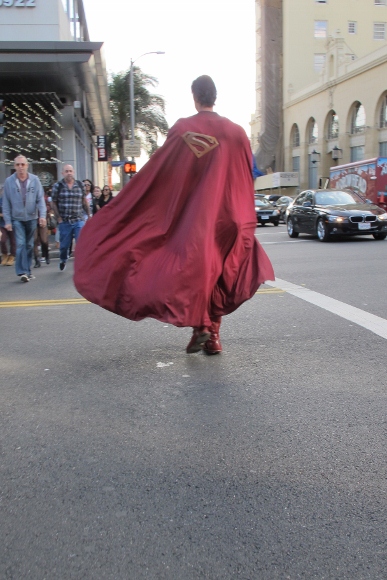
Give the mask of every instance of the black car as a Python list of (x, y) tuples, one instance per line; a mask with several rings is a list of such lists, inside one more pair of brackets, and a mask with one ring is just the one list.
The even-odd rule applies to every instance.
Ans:
[(286, 210), (290, 203), (294, 202), (294, 198), (287, 196), (281, 196), (277, 201), (276, 203), (276, 207), (279, 212), (279, 217), (280, 221), (286, 222)]
[(257, 222), (258, 223), (264, 226), (268, 223), (272, 223), (275, 227), (279, 225), (279, 213), (277, 209), (269, 202), (265, 199), (257, 198), (255, 200), (255, 207)]
[(277, 205), (277, 201), (281, 196), (282, 198), (281, 194), (268, 194), (270, 195), (265, 195), (265, 199), (270, 202), (275, 206)]
[(356, 193), (349, 190), (335, 190), (308, 190), (300, 193), (287, 210), (287, 227), (288, 235), (292, 238), (297, 238), (300, 232), (315, 235), (321, 242), (326, 242), (336, 235), (345, 235), (349, 236), (360, 235), (371, 235), (377, 240), (384, 240), (387, 236), (387, 214), (385, 210), (373, 204)]

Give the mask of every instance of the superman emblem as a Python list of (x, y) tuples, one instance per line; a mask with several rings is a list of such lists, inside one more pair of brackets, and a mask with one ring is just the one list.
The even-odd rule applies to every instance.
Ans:
[(193, 132), (186, 132), (182, 137), (188, 146), (199, 159), (201, 157), (219, 145), (219, 143), (215, 137), (207, 135), (197, 133)]

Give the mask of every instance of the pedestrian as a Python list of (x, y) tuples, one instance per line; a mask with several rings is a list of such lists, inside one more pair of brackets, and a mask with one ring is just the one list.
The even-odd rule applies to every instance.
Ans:
[(99, 209), (99, 207), (98, 202), (102, 194), (101, 188), (98, 186), (94, 186), (93, 197), (93, 215), (95, 215)]
[(39, 221), (39, 226), (46, 226), (46, 207), (43, 188), (37, 176), (28, 172), (28, 159), (22, 155), (18, 155), (14, 161), (15, 173), (5, 180), (3, 199), (3, 213), (6, 231), (14, 231), (16, 242), (16, 254), (15, 269), (22, 282), (27, 282), (32, 279), (31, 270), (35, 230)]
[(5, 227), (5, 223), (3, 217), (2, 209), (3, 197), (3, 188), (1, 188), (0, 195), (0, 228), (1, 250), (1, 266), (13, 266), (15, 261), (16, 249), (16, 245), (14, 233), (13, 231), (8, 231)]
[(48, 266), (50, 263), (49, 251), (48, 236), (48, 224), (50, 217), (51, 208), (49, 200), (49, 196), (46, 192), (44, 196), (46, 207), (46, 226), (40, 226), (39, 224), (35, 231), (34, 242), (34, 255), (35, 263), (34, 268), (38, 268), (41, 267), (41, 261), (39, 257), (39, 246), (41, 249), (42, 261), (45, 261)]
[(90, 209), (86, 197), (85, 189), (83, 183), (74, 177), (74, 170), (72, 166), (67, 163), (62, 170), (63, 179), (54, 184), (52, 192), (52, 200), (51, 204), (57, 221), (60, 233), (60, 258), (59, 267), (60, 271), (65, 271), (70, 246), (73, 236), (76, 243), (84, 222), (84, 213), (89, 219), (90, 215)]
[(109, 186), (105, 185), (102, 190), (102, 194), (98, 201), (98, 205), (100, 209), (110, 202), (113, 198), (112, 192)]
[[(86, 199), (89, 206), (89, 216), (90, 218), (93, 214), (93, 204), (94, 186), (90, 179), (86, 179), (82, 181), (85, 189)], [(84, 221), (87, 221), (88, 217), (88, 213), (84, 212)]]
[(256, 221), (252, 172), (252, 155), (249, 141), (244, 129), (213, 111), (217, 90), (212, 79), (204, 74), (193, 82), (191, 87), (197, 114), (189, 118), (179, 119), (169, 132), (165, 143), (153, 154), (148, 162), (114, 199), (87, 224), (78, 243), (74, 269), (74, 280), (77, 290), (88, 300), (131, 320), (139, 320), (149, 317), (180, 327), (193, 327), (193, 333), (186, 350), (189, 354), (203, 350), (210, 355), (223, 351), (218, 332), (223, 315), (229, 314), (254, 295), (260, 284), (275, 277), (270, 260), (255, 237)]

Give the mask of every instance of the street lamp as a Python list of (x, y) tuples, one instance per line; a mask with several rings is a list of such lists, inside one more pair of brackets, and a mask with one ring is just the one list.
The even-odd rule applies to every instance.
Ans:
[(337, 145), (332, 149), (331, 153), (332, 155), (332, 160), (338, 160), (342, 158), (342, 149), (338, 148)]
[(315, 150), (314, 149), (310, 155), (310, 159), (313, 164), (314, 164), (320, 161), (320, 153)]
[(166, 54), (162, 51), (151, 51), (153, 52), (148, 52), (141, 55), (134, 60), (134, 62), (131, 58), (130, 75), (129, 73), (130, 89), (130, 115), (131, 137), (131, 142), (133, 145), (135, 141), (134, 134), (135, 121), (134, 102), (134, 92), (133, 69), (133, 64), (143, 56), (150, 54)]

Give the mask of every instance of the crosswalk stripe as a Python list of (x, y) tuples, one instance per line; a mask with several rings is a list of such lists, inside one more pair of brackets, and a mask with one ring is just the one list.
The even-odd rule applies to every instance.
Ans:
[(387, 320), (367, 312), (363, 310), (317, 292), (311, 290), (303, 286), (301, 286), (276, 278), (275, 282), (267, 281), (265, 284), (277, 289), (281, 289), (287, 293), (306, 301), (339, 316), (364, 328), (383, 338), (387, 339)]

